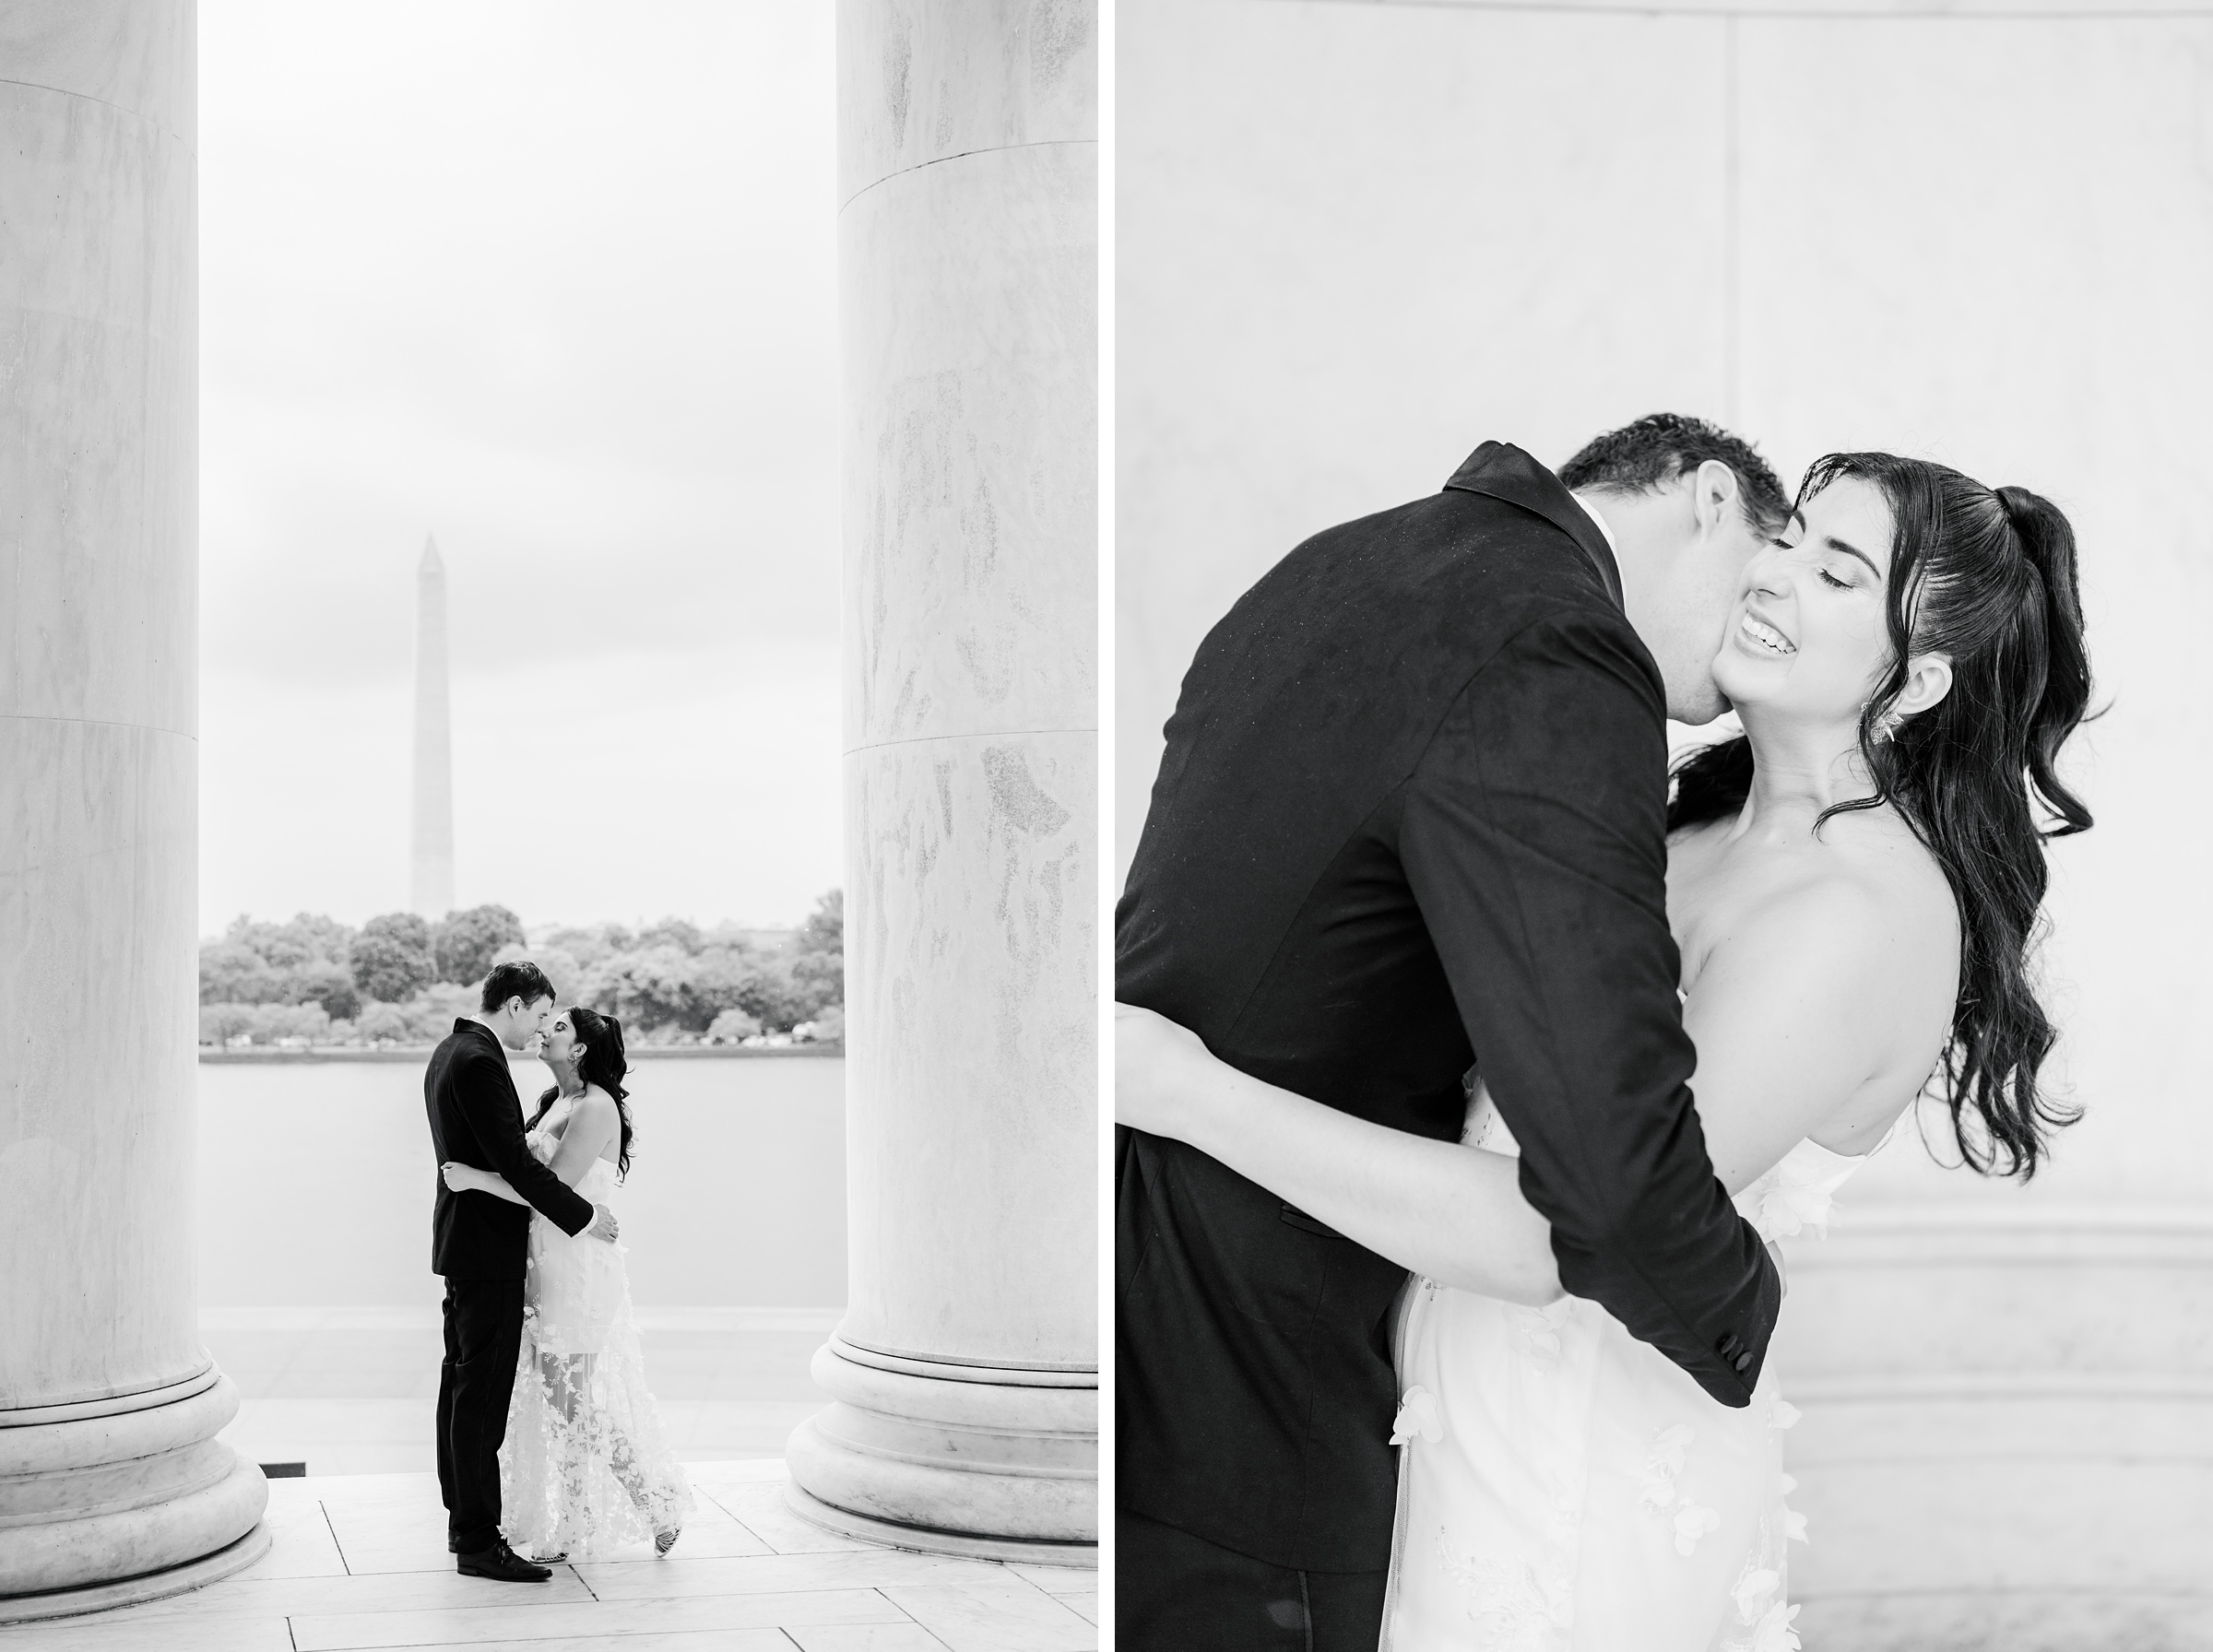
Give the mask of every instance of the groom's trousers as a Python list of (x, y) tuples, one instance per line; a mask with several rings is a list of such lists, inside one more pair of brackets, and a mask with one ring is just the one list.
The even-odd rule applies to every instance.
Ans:
[(1118, 1511), (1116, 1555), (1117, 1652), (1375, 1652), (1380, 1634), (1388, 1572), (1305, 1572), (1275, 1565), (1220, 1547), (1190, 1534), (1125, 1509)]
[(482, 1552), (500, 1540), (502, 1510), (498, 1455), (503, 1438), (524, 1321), (524, 1280), (448, 1279), (443, 1311), (444, 1347), (437, 1407), (437, 1464), (443, 1499), (449, 1516), (448, 1551), (462, 1554)]

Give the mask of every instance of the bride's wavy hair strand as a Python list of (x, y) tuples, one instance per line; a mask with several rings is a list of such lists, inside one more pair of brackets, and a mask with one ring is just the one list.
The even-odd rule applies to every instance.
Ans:
[[(1832, 806), (1818, 818), (1891, 804), (1941, 866), (1958, 903), (1962, 943), (1959, 1000), (1932, 1085), (1948, 1107), (1961, 1157), (1980, 1173), (2032, 1177), (2053, 1130), (2076, 1122), (2080, 1111), (2048, 1095), (2038, 1082), (2056, 1033), (2037, 996), (2030, 966), (2048, 877), (2045, 840), (2088, 831), (2093, 817), (2056, 772), (2058, 751), (2088, 714), (2091, 689), (2071, 525), (2053, 503), (2021, 488), (1990, 489), (1945, 466), (1878, 453), (1830, 454), (1814, 464), (1797, 493), (1798, 508), (1841, 477), (1860, 478), (1881, 490), (1889, 503), (1897, 535), (1885, 611), (1893, 660), (1859, 718), (1858, 748), (1876, 786), (1872, 796)], [(1668, 817), (1670, 831), (1741, 810), (1754, 777), (1752, 749), (1743, 737), (1695, 751), (1676, 765)], [(1893, 714), (1912, 656), (1935, 652), (1951, 659), (1952, 687), (1934, 707), (1901, 720)]]

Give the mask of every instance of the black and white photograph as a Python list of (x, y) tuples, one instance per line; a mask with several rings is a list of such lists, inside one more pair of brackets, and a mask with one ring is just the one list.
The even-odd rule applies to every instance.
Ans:
[(1097, 1647), (1101, 869), (1098, 864), (1099, 20), (1088, 0), (3, 0), (0, 59), (0, 1642), (10, 1652), (262, 1652), (388, 1646), (980, 1652)]
[(0, 0), (0, 1652), (2213, 1652), (2213, 1128), (2206, 620), (2213, 615), (2213, 0)]
[(2207, 1126), (2203, 626), (2213, 594), (2203, 495), (2213, 360), (2213, 8), (2013, 0), (1592, 1), (1123, 0), (1115, 30), (1116, 1165), (1113, 1634), (1131, 1652), (1217, 1646), (1305, 1652), (1910, 1652), (2213, 1647), (2213, 1127)]

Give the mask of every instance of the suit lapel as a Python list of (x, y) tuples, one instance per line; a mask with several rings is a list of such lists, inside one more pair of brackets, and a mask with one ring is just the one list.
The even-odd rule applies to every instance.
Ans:
[(1445, 488), (1492, 496), (1544, 518), (1569, 536), (1589, 560), (1615, 608), (1622, 608), (1623, 599), (1617, 564), (1603, 533), (1556, 477), (1522, 450), (1511, 444), (1492, 441), (1481, 444), (1446, 483)]

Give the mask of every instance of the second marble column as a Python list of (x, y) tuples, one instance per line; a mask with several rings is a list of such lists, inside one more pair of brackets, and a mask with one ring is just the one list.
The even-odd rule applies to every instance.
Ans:
[(836, 1403), (800, 1427), (787, 1447), (797, 1504), (817, 1521), (915, 1546), (1085, 1563), (1096, 1545), (1095, 1125), (1096, 926), (1096, 36), (1088, 3), (846, 0), (840, 6), (841, 267), (844, 348), (850, 1295), (846, 1319), (813, 1367)]

